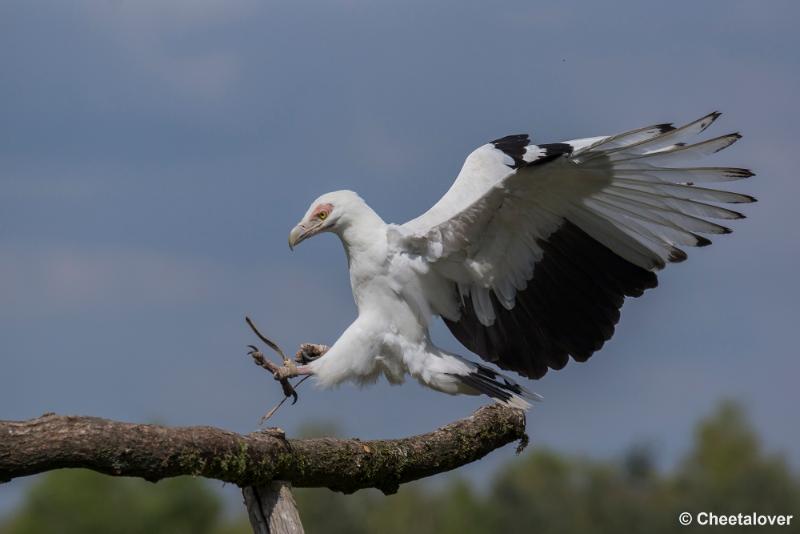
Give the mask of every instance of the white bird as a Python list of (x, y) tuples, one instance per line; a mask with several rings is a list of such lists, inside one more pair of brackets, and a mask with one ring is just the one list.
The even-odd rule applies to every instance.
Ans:
[(584, 362), (612, 336), (625, 296), (634, 297), (657, 285), (656, 271), (687, 258), (680, 246), (705, 246), (711, 242), (700, 234), (726, 234), (731, 230), (708, 219), (740, 219), (743, 215), (717, 204), (754, 202), (751, 196), (696, 186), (700, 183), (730, 181), (754, 176), (742, 168), (681, 166), (685, 161), (718, 152), (741, 138), (737, 133), (687, 144), (720, 116), (715, 112), (679, 128), (663, 123), (615, 135), (536, 145), (525, 134), (506, 136), (479, 147), (469, 155), (451, 188), (433, 207), (419, 217), (401, 225), (387, 223), (353, 191), (337, 191), (320, 196), (289, 235), (290, 248), (316, 234), (329, 231), (338, 235), (345, 249), (358, 317), (321, 358), (307, 364), (282, 369), (281, 377), (312, 373), (323, 387), (349, 381), (373, 383), (382, 373), (391, 384), (401, 383), (407, 373), (426, 386), (450, 394), (485, 394), (508, 405), (525, 408), (536, 396), (505, 375), (433, 345), (428, 326), (437, 315), (464, 346), (488, 362), (530, 378), (540, 378), (550, 369), (562, 369), (570, 358)]

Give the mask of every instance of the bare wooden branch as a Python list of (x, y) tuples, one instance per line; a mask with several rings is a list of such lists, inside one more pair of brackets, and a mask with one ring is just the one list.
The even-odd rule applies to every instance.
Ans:
[(250, 521), (254, 534), (303, 534), (304, 530), (299, 515), (291, 490), (291, 485), (282, 481), (274, 481), (257, 487), (247, 487), (242, 490)]
[(445, 426), (431, 433), (401, 439), (363, 441), (356, 439), (287, 439), (278, 428), (242, 435), (212, 427), (168, 427), (157, 425), (124, 423), (100, 418), (49, 414), (28, 421), (0, 421), (0, 482), (59, 468), (86, 468), (111, 475), (140, 477), (152, 481), (180, 475), (196, 475), (234, 483), (242, 487), (262, 485), (273, 480), (286, 481), (297, 487), (325, 487), (346, 493), (373, 486), (388, 494), (395, 492), (400, 484), (450, 470), (479, 459), (495, 449), (516, 440), (525, 440), (525, 416), (521, 411), (495, 404), (481, 408), (469, 417)]

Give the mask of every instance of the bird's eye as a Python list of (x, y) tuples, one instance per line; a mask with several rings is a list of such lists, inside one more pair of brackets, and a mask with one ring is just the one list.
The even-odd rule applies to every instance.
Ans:
[(324, 220), (327, 218), (328, 214), (329, 213), (322, 211), (324, 212), (320, 212), (317, 216), (320, 220)]

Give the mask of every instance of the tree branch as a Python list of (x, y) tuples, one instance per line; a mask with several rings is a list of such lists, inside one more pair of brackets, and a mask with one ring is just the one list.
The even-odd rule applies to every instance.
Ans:
[(291, 491), (291, 487), (287, 482), (275, 481), (259, 486), (244, 487), (242, 491), (249, 518), (254, 534), (304, 534), (303, 526)]
[(350, 494), (358, 489), (374, 487), (388, 494), (397, 491), (400, 484), (450, 470), (479, 459), (495, 449), (516, 440), (526, 443), (524, 412), (497, 404), (481, 408), (470, 416), (427, 434), (402, 439), (361, 441), (357, 439), (286, 439), (281, 429), (273, 429), (242, 435), (212, 427), (167, 427), (158, 425), (125, 423), (95, 417), (46, 415), (28, 421), (0, 421), (0, 482), (59, 468), (86, 468), (110, 475), (140, 477), (150, 481), (181, 475), (193, 475), (216, 479), (246, 487), (278, 480), (290, 482), (294, 487), (324, 487)]

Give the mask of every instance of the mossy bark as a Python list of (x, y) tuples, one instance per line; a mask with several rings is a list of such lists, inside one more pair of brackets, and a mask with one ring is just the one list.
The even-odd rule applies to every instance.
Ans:
[(244, 487), (262, 485), (274, 480), (286, 481), (297, 487), (325, 487), (345, 493), (372, 487), (387, 493), (396, 492), (400, 484), (450, 470), (479, 459), (493, 450), (516, 440), (525, 441), (525, 417), (523, 412), (496, 404), (479, 409), (470, 416), (427, 434), (394, 440), (322, 439), (287, 439), (279, 429), (273, 429), (242, 435), (212, 427), (168, 427), (157, 425), (127, 423), (92, 417), (47, 414), (29, 421), (0, 421), (0, 482), (59, 468), (86, 468), (110, 475), (140, 477), (150, 481), (181, 475), (201, 476), (220, 480)]

